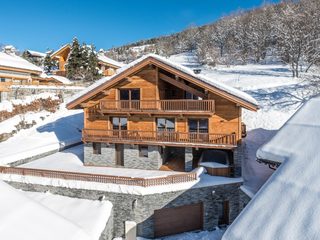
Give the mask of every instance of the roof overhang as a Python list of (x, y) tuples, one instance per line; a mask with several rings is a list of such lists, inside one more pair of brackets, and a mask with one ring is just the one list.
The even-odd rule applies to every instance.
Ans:
[(71, 45), (69, 44), (67, 44), (63, 46), (59, 49), (53, 53), (51, 54), (51, 58), (59, 57), (59, 55), (63, 52), (68, 49), (71, 49)]

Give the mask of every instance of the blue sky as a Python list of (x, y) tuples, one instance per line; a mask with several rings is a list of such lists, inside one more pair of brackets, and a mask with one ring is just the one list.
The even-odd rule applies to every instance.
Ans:
[[(143, 39), (164, 35), (180, 31), (191, 25), (203, 25), (214, 21), (220, 17), (236, 11), (240, 9), (248, 9), (262, 5), (264, 1), (260, 0), (160, 0), (156, 1), (144, 0), (115, 0), (111, 1), (107, 0), (30, 0), (3, 0), (0, 5), (1, 10), (0, 19), (0, 43), (7, 44), (12, 44), (21, 50), (28, 49), (43, 51), (47, 49), (56, 49), (66, 42), (70, 42), (74, 36), (77, 36), (80, 42), (93, 43), (98, 49), (102, 48), (106, 49)], [(270, 0), (266, 2), (277, 2), (277, 0)]]

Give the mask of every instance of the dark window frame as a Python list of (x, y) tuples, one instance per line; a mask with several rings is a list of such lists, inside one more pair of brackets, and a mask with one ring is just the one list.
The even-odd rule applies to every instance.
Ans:
[(92, 145), (93, 150), (93, 154), (97, 155), (101, 155), (101, 143), (93, 142)]
[[(156, 121), (157, 131), (167, 131), (174, 132), (176, 127), (176, 119), (174, 118), (156, 118)], [(159, 120), (164, 120), (164, 127), (159, 127)], [(168, 127), (168, 124), (166, 124), (170, 121), (171, 123), (169, 124), (173, 123), (173, 127)]]
[[(113, 131), (114, 130), (128, 130), (128, 119), (125, 117), (121, 117), (113, 116), (115, 117), (111, 117), (111, 122)], [(115, 125), (114, 123), (114, 119), (118, 119), (117, 124), (119, 125)], [(125, 125), (120, 124), (122, 123), (121, 119), (125, 119)]]
[(149, 154), (148, 153), (148, 146), (146, 145), (139, 145), (139, 157), (148, 158)]
[[(209, 133), (209, 119), (205, 118), (189, 118), (188, 121), (188, 126), (189, 132), (196, 133)], [(191, 124), (191, 121), (195, 121), (196, 123), (196, 128), (190, 128), (190, 127), (195, 124)], [(203, 126), (205, 125), (206, 125), (204, 129)], [(204, 125), (202, 124), (205, 123)]]

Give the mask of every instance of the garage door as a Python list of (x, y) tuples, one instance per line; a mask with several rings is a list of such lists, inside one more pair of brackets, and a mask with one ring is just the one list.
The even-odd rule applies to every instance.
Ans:
[(155, 237), (160, 237), (179, 233), (196, 230), (203, 228), (203, 207), (202, 203), (197, 203), (199, 204), (185, 205), (180, 207), (172, 208), (166, 208), (154, 211), (154, 221)]

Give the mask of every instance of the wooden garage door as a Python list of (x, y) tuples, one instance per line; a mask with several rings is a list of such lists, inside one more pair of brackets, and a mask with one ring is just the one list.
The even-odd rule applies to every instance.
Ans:
[(154, 211), (154, 225), (155, 237), (160, 237), (179, 233), (196, 230), (203, 228), (203, 207), (202, 203), (197, 203), (199, 204), (185, 205), (180, 207), (172, 208), (166, 208)]

